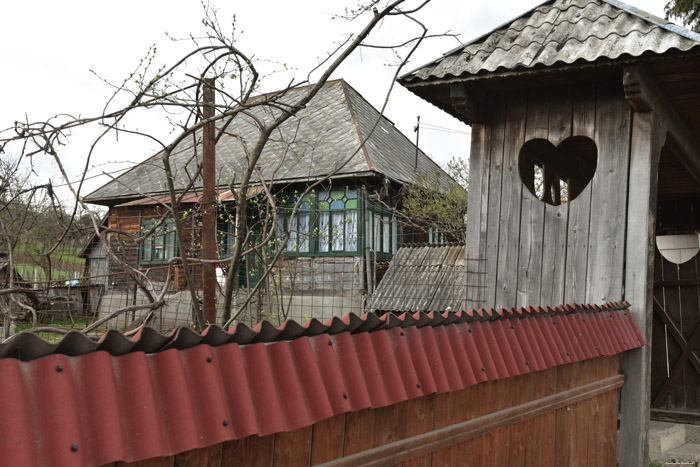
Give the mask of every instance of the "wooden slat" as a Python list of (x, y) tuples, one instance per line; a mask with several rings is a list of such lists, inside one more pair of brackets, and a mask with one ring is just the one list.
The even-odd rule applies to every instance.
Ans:
[[(474, 124), (472, 128), (472, 142), (470, 154), (470, 190), (472, 197), (468, 207), (466, 246), (466, 254), (465, 267), (467, 271), (478, 266), (475, 260), (481, 258), (486, 258), (487, 232), (487, 212), (489, 204), (490, 163), (490, 140), (492, 128), (490, 125)], [(472, 274), (467, 277), (470, 296), (474, 301), (467, 303), (466, 309), (478, 308), (482, 306), (482, 301), (486, 299), (485, 290), (479, 285), (485, 285), (485, 281), (477, 275)]]
[[(543, 235), (544, 225), (544, 203), (538, 199), (528, 188), (522, 187), (520, 238), (519, 243), (518, 270), (517, 288), (518, 287), (516, 306), (531, 306), (540, 304)], [(539, 138), (547, 139), (549, 131), (549, 106), (544, 92), (533, 92), (528, 99), (525, 132), (525, 141)]]
[(287, 466), (306, 466), (310, 464), (311, 458), (312, 426), (308, 426), (291, 432), (283, 432), (275, 434), (274, 453), (274, 465)]
[[(539, 305), (546, 306), (555, 306), (564, 302), (565, 274), (565, 269), (567, 262), (567, 237), (569, 202), (554, 206), (546, 204), (544, 208), (544, 230), (541, 283), (542, 287)], [(563, 92), (559, 91), (552, 93), (550, 97), (549, 140), (553, 145), (557, 146), (572, 134), (572, 96), (569, 90)]]
[(374, 435), (374, 419), (375, 411), (371, 409), (364, 409), (359, 411), (347, 413), (345, 419), (344, 446), (343, 452), (345, 456), (371, 449), (373, 447)]
[(374, 415), (373, 441), (372, 443), (373, 447), (382, 446), (403, 439), (405, 418), (406, 402), (394, 404), (384, 407), (373, 409)]
[(261, 437), (254, 435), (238, 440), (233, 440), (222, 444), (222, 450), (221, 463), (222, 467), (227, 466), (235, 466), (239, 465), (241, 459), (246, 459), (246, 465), (253, 467), (267, 467), (272, 466), (273, 458), (274, 435)]
[(484, 308), (495, 307), (499, 248), (500, 216), (502, 176), (503, 168), (503, 150), (505, 131), (505, 101), (494, 102), (494, 112), (489, 149), (489, 174), (486, 245), (486, 269), (487, 273)]
[(174, 467), (218, 467), (221, 465), (222, 449), (221, 443), (216, 445), (193, 450), (179, 454), (174, 457)]
[(343, 456), (345, 421), (345, 414), (341, 414), (321, 421), (313, 425), (313, 430), (311, 450), (311, 464), (313, 465), (329, 461)]
[(585, 303), (599, 303), (620, 300), (622, 296), (625, 236), (625, 229), (618, 227), (626, 223), (628, 160), (630, 141), (630, 106), (622, 97), (620, 89), (598, 89), (596, 107), (596, 130), (595, 141), (598, 148), (598, 164), (592, 183), (592, 191), (587, 271), (587, 287)]
[(523, 188), (518, 172), (518, 158), (519, 152), (524, 142), (524, 136), (526, 112), (526, 97), (522, 95), (509, 96), (506, 117), (506, 124), (503, 151), (503, 164), (499, 224), (498, 257), (495, 307), (512, 307), (516, 305), (517, 283), (518, 271), (513, 262), (518, 258), (521, 202)]
[[(421, 397), (407, 401), (405, 408), (405, 420), (404, 424), (403, 437), (410, 437), (434, 430), (434, 420), (435, 406), (437, 395), (429, 395), (431, 396)], [(402, 467), (419, 467), (423, 466), (428, 467), (432, 465), (432, 454), (428, 453), (406, 461), (402, 463)]]

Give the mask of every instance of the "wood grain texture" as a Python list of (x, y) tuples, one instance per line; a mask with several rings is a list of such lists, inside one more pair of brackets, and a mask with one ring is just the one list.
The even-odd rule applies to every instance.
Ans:
[(517, 268), (514, 263), (518, 259), (521, 201), (523, 188), (518, 171), (518, 155), (524, 142), (526, 110), (526, 97), (522, 94), (509, 97), (507, 109), (503, 151), (503, 162), (501, 196), (499, 216), (498, 259), (495, 307), (512, 307), (516, 305), (517, 282)]
[[(534, 195), (529, 189), (524, 187), (522, 191), (521, 212), (521, 221), (519, 239), (517, 293), (516, 307), (540, 304), (540, 300), (542, 268), (542, 255), (544, 224), (544, 214), (545, 204)], [(525, 132), (525, 141), (541, 138), (547, 140), (549, 132), (549, 106), (544, 92), (534, 92), (528, 98)], [(534, 178), (534, 169), (532, 175)]]

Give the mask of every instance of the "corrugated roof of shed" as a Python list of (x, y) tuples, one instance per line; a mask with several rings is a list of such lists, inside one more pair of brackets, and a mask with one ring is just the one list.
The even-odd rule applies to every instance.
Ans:
[(662, 54), (672, 49), (686, 51), (700, 46), (700, 35), (631, 6), (616, 0), (558, 0), (546, 2), (488, 33), (446, 53), (436, 60), (404, 75), (399, 79), (405, 84), (476, 75), (487, 75), (498, 72), (583, 62), (594, 62), (604, 58), (612, 60), (625, 56), (638, 57), (645, 53)]
[(111, 331), (98, 343), (79, 333), (70, 333), (54, 346), (26, 333), (0, 345), (0, 374), (4, 375), (0, 390), (0, 448), (7, 465), (100, 465), (120, 460), (133, 461), (169, 455), (255, 434), (262, 435), (297, 429), (341, 413), (395, 404), (415, 397), (458, 390), (484, 381), (504, 378), (596, 357), (613, 355), (645, 344), (625, 302), (597, 306), (565, 306), (553, 308), (528, 308), (419, 314), (348, 316), (323, 323), (313, 320), (303, 326), (291, 321), (278, 328), (264, 322), (253, 330), (240, 325), (228, 333), (213, 327), (201, 335), (183, 328), (165, 336), (145, 329), (132, 339)]

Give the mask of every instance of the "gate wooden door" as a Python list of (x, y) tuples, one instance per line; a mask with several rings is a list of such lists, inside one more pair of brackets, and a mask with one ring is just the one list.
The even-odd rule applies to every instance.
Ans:
[(652, 339), (651, 393), (652, 401), (651, 417), (655, 419), (700, 424), (700, 322), (700, 254), (683, 264), (675, 264), (663, 258), (657, 249), (655, 260), (654, 301)]

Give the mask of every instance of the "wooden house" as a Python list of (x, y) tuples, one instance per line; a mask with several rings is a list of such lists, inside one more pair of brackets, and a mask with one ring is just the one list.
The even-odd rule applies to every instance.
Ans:
[[(297, 297), (290, 302), (282, 318), (322, 318), (363, 309), (363, 301), (383, 272), (377, 268), (377, 260), (389, 260), (401, 241), (424, 240), (425, 234), (402, 228), (393, 210), (402, 185), (420, 183), (423, 177), (437, 180), (438, 186), (456, 186), (455, 182), (346, 82), (338, 80), (327, 83), (305, 108), (276, 131), (264, 151), (259, 164), (263, 176), (279, 199), (277, 231), (291, 230), (287, 252), (280, 264), (276, 289)], [(148, 230), (167, 212), (168, 194), (160, 155), (155, 155), (88, 195), (87, 202), (109, 206), (108, 228), (136, 234)], [(256, 107), (247, 115), (236, 117), (216, 145), (217, 187), (219, 191), (219, 237), (223, 256), (231, 250), (233, 225), (226, 213), (232, 198), (228, 182), (247, 165), (245, 144), (256, 140), (259, 133), (252, 117), (265, 118), (268, 113), (278, 111), (279, 103)], [(138, 246), (125, 236), (112, 236), (111, 246), (129, 263), (147, 271), (156, 283), (166, 273), (162, 266), (178, 251), (171, 221), (167, 218), (151, 236)], [(191, 187), (181, 202), (196, 211), (201, 195), (201, 177), (196, 179), (198, 144), (187, 139), (173, 152), (172, 161), (176, 174), (176, 189), (183, 191), (194, 177)], [(252, 289), (259, 277), (255, 257), (247, 257), (242, 266), (239, 283), (243, 289)], [(197, 216), (188, 216), (185, 240), (191, 255), (199, 255), (199, 230)], [(114, 263), (110, 272), (115, 273), (108, 283), (126, 302), (136, 300), (132, 285), (120, 283)], [(304, 197), (298, 215), (290, 216), (290, 207), (308, 185), (329, 176), (333, 175)], [(177, 272), (172, 292), (185, 290), (184, 276)], [(305, 89), (291, 89), (279, 99), (292, 101)], [(259, 185), (248, 196), (262, 196)], [(267, 313), (274, 300), (268, 297)]]
[(697, 394), (698, 364), (693, 353), (700, 341), (697, 260), (678, 266), (661, 259), (655, 247), (657, 233), (698, 233), (700, 225), (694, 210), (700, 198), (700, 35), (615, 0), (560, 0), (547, 2), (493, 31), (451, 51), (399, 79), (409, 90), (472, 126), (467, 257), (486, 258), (486, 287), (483, 292), (484, 307), (541, 306), (563, 303), (595, 303), (626, 299), (645, 337), (652, 345), (630, 352), (622, 362), (628, 382), (622, 392), (620, 465), (644, 465), (648, 454), (647, 429), (651, 408), (666, 408), (665, 415), (700, 422), (700, 401)]

